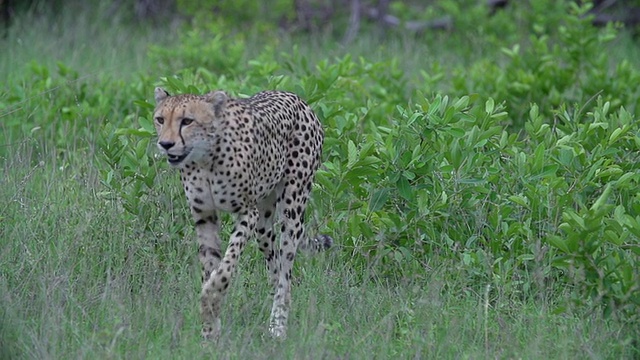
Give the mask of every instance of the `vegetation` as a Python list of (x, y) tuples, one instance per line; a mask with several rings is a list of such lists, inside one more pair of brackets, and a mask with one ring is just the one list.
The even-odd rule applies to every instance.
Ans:
[[(0, 58), (1, 178), (0, 192), (0, 358), (362, 358), (371, 356), (412, 358), (637, 358), (640, 354), (640, 124), (640, 53), (630, 30), (611, 25), (594, 28), (585, 8), (566, 1), (539, 0), (515, 3), (489, 17), (486, 8), (466, 2), (444, 0), (418, 10), (411, 3), (391, 2), (390, 11), (404, 21), (409, 13), (426, 20), (441, 12), (454, 18), (453, 30), (409, 35), (402, 27), (385, 31), (366, 23), (349, 45), (339, 43), (346, 23), (308, 33), (281, 30), (274, 21), (249, 18), (248, 7), (226, 8), (225, 17), (198, 16), (197, 2), (183, 1), (185, 13), (167, 23), (133, 23), (129, 15), (83, 6), (51, 16), (37, 9), (15, 16), (3, 42), (4, 56)], [(225, 306), (223, 325), (227, 330), (217, 346), (200, 346), (197, 301), (200, 275), (193, 230), (177, 176), (156, 153), (151, 115), (153, 87), (159, 84), (174, 92), (202, 92), (219, 88), (241, 97), (267, 88), (298, 92), (316, 110), (326, 129), (323, 165), (319, 171), (307, 219), (312, 232), (330, 234), (337, 242), (336, 248), (318, 257), (297, 260), (290, 338), (280, 343), (264, 337), (270, 305), (261, 255), (253, 246), (247, 250)]]

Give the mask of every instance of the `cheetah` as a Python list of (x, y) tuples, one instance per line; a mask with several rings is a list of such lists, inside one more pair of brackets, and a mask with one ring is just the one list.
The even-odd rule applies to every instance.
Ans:
[[(163, 88), (156, 88), (154, 93), (156, 104), (153, 116), (158, 136), (157, 146), (166, 156), (171, 167), (178, 169), (194, 222), (199, 248), (198, 256), (203, 268), (201, 297), (202, 335), (205, 340), (217, 340), (221, 330), (221, 305), (237, 265), (240, 256), (249, 238), (255, 236), (265, 259), (274, 298), (269, 323), (269, 331), (274, 338), (286, 338), (288, 316), (291, 300), (291, 277), (294, 258), (299, 247), (313, 252), (331, 247), (332, 239), (325, 234), (313, 239), (306, 238), (303, 226), (304, 215), (314, 176), (320, 162), (324, 133), (318, 118), (307, 104), (293, 93), (277, 91), (264, 91), (245, 99), (230, 98), (224, 91), (213, 91), (203, 95), (185, 94), (172, 96)], [(219, 232), (220, 224), (218, 212), (227, 212), (233, 215), (235, 225), (226, 250), (222, 257)], [(276, 217), (280, 228), (280, 243), (276, 242)]]

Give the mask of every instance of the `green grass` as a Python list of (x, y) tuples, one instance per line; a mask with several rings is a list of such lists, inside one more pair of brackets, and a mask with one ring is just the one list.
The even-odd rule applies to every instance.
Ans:
[[(386, 273), (387, 259), (373, 259), (363, 268), (360, 249), (343, 247), (348, 231), (346, 223), (332, 230), (337, 247), (314, 258), (300, 256), (296, 262), (292, 312), (288, 339), (279, 343), (269, 338), (266, 331), (271, 303), (261, 256), (254, 245), (248, 248), (224, 305), (223, 334), (218, 344), (202, 346), (199, 331), (198, 299), (200, 274), (193, 228), (174, 225), (190, 223), (176, 174), (161, 167), (159, 184), (146, 200), (158, 205), (156, 211), (143, 219), (131, 219), (118, 200), (101, 185), (99, 173), (104, 169), (98, 147), (98, 132), (103, 122), (124, 123), (117, 106), (127, 106), (120, 93), (108, 94), (113, 112), (83, 117), (76, 123), (63, 121), (62, 112), (54, 114), (55, 126), (38, 131), (15, 131), (5, 123), (23, 121), (27, 130), (40, 125), (38, 112), (58, 111), (44, 107), (50, 97), (75, 93), (74, 84), (67, 84), (15, 107), (4, 107), (10, 93), (31, 87), (38, 80), (28, 65), (33, 59), (40, 66), (54, 70), (58, 61), (77, 71), (91, 87), (101, 88), (108, 78), (128, 84), (129, 79), (167, 75), (148, 73), (147, 48), (152, 44), (172, 43), (171, 29), (146, 30), (129, 27), (113, 19), (109, 23), (68, 13), (56, 20), (41, 16), (20, 17), (3, 44), (7, 48), (0, 60), (0, 80), (14, 90), (0, 90), (0, 170), (0, 328), (0, 359), (144, 358), (159, 359), (219, 358), (223, 359), (414, 358), (631, 358), (637, 355), (636, 324), (571, 305), (572, 291), (552, 284), (531, 286), (534, 274), (519, 287), (508, 281), (478, 282), (460, 262), (433, 253), (419, 265), (400, 273)], [(476, 43), (477, 49), (449, 47), (456, 36), (438, 35), (423, 42), (406, 36), (380, 45), (379, 38), (365, 36), (346, 48), (321, 38), (318, 43), (284, 35), (277, 44), (279, 51), (297, 48), (308, 55), (311, 63), (347, 53), (383, 61), (389, 52), (402, 57), (400, 66), (412, 87), (420, 88), (419, 72), (437, 62), (446, 67), (471, 62), (475, 51), (483, 48), (482, 56), (492, 59), (491, 49)], [(631, 40), (623, 38), (613, 57), (640, 59), (625, 49)], [(310, 218), (313, 227), (328, 222), (314, 215)], [(461, 36), (468, 46), (477, 39)], [(326, 51), (313, 50), (319, 43)], [(247, 44), (258, 44), (253, 37)]]
[[(186, 358), (297, 358), (301, 359), (390, 357), (413, 358), (618, 358), (625, 355), (625, 346), (630, 340), (622, 323), (603, 319), (595, 314), (554, 314), (555, 300), (543, 294), (536, 300), (519, 298), (500, 288), (491, 288), (488, 293), (467, 287), (464, 272), (445, 259), (429, 259), (429, 268), (399, 279), (380, 277), (377, 263), (365, 272), (339, 260), (340, 243), (336, 249), (316, 258), (298, 257), (289, 338), (282, 342), (275, 342), (265, 335), (271, 301), (257, 247), (250, 247), (243, 256), (241, 268), (224, 306), (224, 332), (218, 344), (201, 347), (197, 306), (200, 275), (192, 232), (182, 237), (137, 231), (134, 224), (123, 222), (122, 210), (114, 203), (95, 195), (99, 188), (92, 177), (93, 172), (81, 173), (52, 166), (42, 153), (25, 151), (19, 147), (3, 162), (4, 178), (0, 193), (2, 223), (0, 252), (2, 319), (0, 344), (5, 358)], [(186, 221), (181, 209), (176, 221)], [(176, 207), (180, 209), (183, 199), (178, 196)]]
[(160, 43), (174, 39), (175, 28), (169, 25), (163, 32), (153, 31), (142, 26), (136, 27), (126, 24), (124, 19), (117, 14), (108, 17), (107, 4), (92, 10), (93, 5), (80, 3), (74, 11), (64, 10), (52, 16), (50, 10), (43, 9), (39, 12), (24, 14), (20, 13), (13, 20), (13, 24), (3, 42), (11, 51), (5, 52), (0, 60), (0, 78), (2, 82), (24, 80), (25, 65), (34, 62), (52, 68), (59, 62), (77, 71), (84, 77), (95, 78), (99, 75), (107, 75), (113, 78), (128, 78), (133, 77), (147, 66), (146, 53), (148, 44), (152, 42)]

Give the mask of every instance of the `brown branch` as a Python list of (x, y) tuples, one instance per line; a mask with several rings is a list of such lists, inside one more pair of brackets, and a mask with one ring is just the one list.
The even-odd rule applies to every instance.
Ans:
[[(449, 16), (445, 16), (440, 18), (429, 21), (408, 21), (404, 24), (404, 28), (407, 30), (417, 32), (427, 29), (440, 30), (451, 30), (453, 27), (453, 19)], [(395, 16), (387, 14), (381, 14), (376, 7), (366, 9), (366, 14), (369, 18), (378, 20), (383, 24), (388, 26), (397, 27), (403, 25), (401, 20)]]
[(627, 9), (624, 15), (617, 15), (601, 13), (596, 14), (592, 21), (593, 25), (598, 26), (604, 26), (609, 23), (614, 22), (620, 22), (628, 26), (634, 26), (640, 24), (640, 8), (636, 7), (634, 8)]
[(343, 40), (343, 44), (348, 44), (352, 42), (356, 37), (360, 27), (360, 0), (351, 0), (351, 14), (348, 28), (346, 32)]

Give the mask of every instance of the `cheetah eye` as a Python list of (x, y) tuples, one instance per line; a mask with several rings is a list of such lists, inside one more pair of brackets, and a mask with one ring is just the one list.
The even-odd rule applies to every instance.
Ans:
[(164, 118), (162, 117), (156, 117), (155, 119), (157, 123), (161, 125), (164, 124)]
[(181, 122), (181, 125), (184, 126), (190, 125), (194, 120), (195, 119), (189, 118), (183, 118)]

